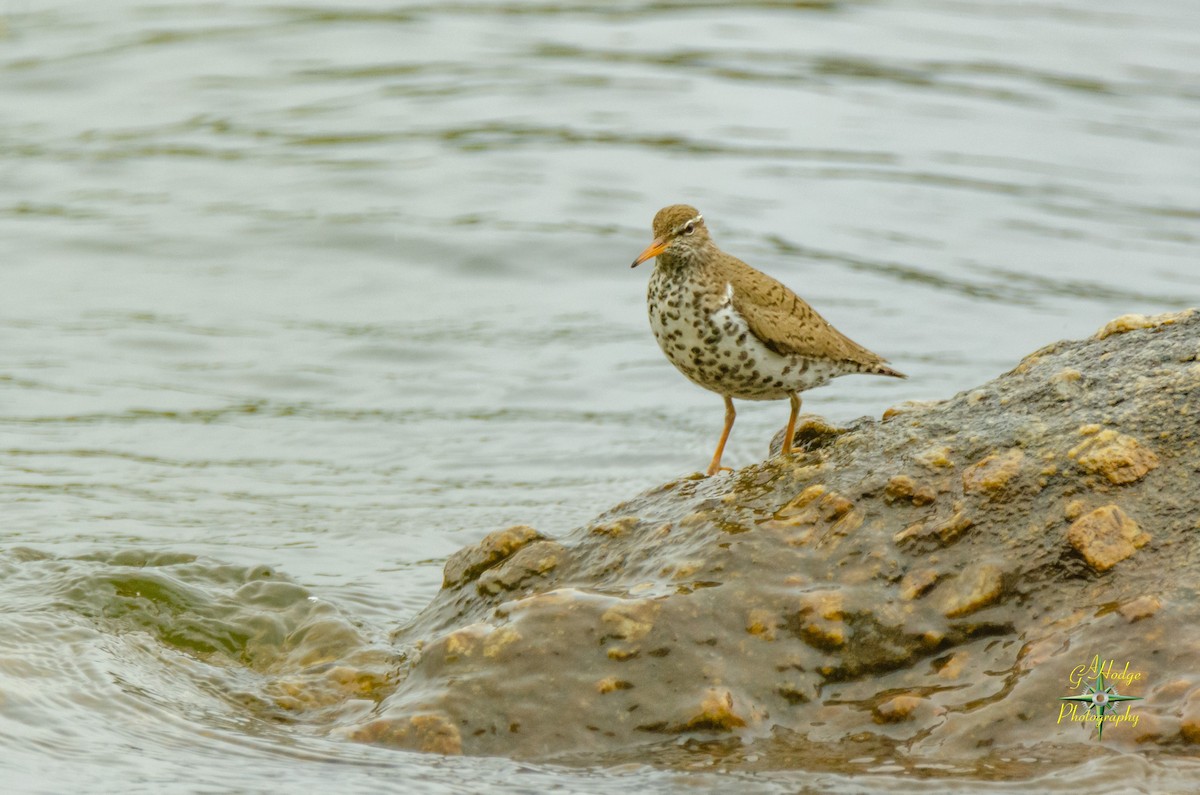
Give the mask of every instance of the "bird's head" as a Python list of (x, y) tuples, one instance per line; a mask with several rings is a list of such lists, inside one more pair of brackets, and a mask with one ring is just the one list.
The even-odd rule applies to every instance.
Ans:
[(696, 208), (688, 205), (679, 204), (663, 208), (655, 216), (652, 226), (654, 240), (634, 261), (630, 267), (635, 267), (645, 261), (656, 257), (662, 260), (685, 262), (696, 256), (712, 242), (702, 216)]

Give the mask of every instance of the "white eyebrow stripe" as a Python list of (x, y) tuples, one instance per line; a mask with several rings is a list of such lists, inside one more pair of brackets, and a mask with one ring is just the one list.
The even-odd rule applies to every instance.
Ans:
[(672, 234), (677, 234), (690, 224), (697, 224), (702, 222), (703, 218), (702, 214), (697, 214), (695, 217), (677, 226), (672, 232)]

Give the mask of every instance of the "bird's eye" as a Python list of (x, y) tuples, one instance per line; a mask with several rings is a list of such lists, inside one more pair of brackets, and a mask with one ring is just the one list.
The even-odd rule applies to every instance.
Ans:
[(695, 226), (694, 222), (688, 222), (684, 228), (684, 234), (689, 235), (693, 234), (695, 230)]

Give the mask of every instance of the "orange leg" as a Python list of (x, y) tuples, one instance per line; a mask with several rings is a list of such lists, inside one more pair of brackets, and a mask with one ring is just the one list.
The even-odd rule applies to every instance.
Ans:
[(785, 433), (782, 443), (780, 455), (789, 455), (792, 451), (792, 442), (797, 418), (800, 410), (801, 401), (797, 392), (790, 395), (791, 410), (788, 422), (786, 426)]
[(725, 413), (725, 422), (723, 431), (706, 475), (711, 477), (723, 469), (731, 471), (729, 468), (721, 467), (721, 461), (724, 449), (735, 419), (736, 414), (731, 397), (725, 396), (724, 398), (726, 410)]

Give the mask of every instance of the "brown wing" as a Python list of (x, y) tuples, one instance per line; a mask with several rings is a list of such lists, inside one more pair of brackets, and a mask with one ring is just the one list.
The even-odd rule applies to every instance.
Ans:
[(781, 355), (794, 355), (858, 364), (867, 372), (904, 377), (899, 373), (885, 366), (887, 360), (856, 343), (837, 330), (809, 305), (781, 283), (730, 256), (728, 278), (733, 290), (733, 308), (746, 319), (752, 333), (768, 347)]

